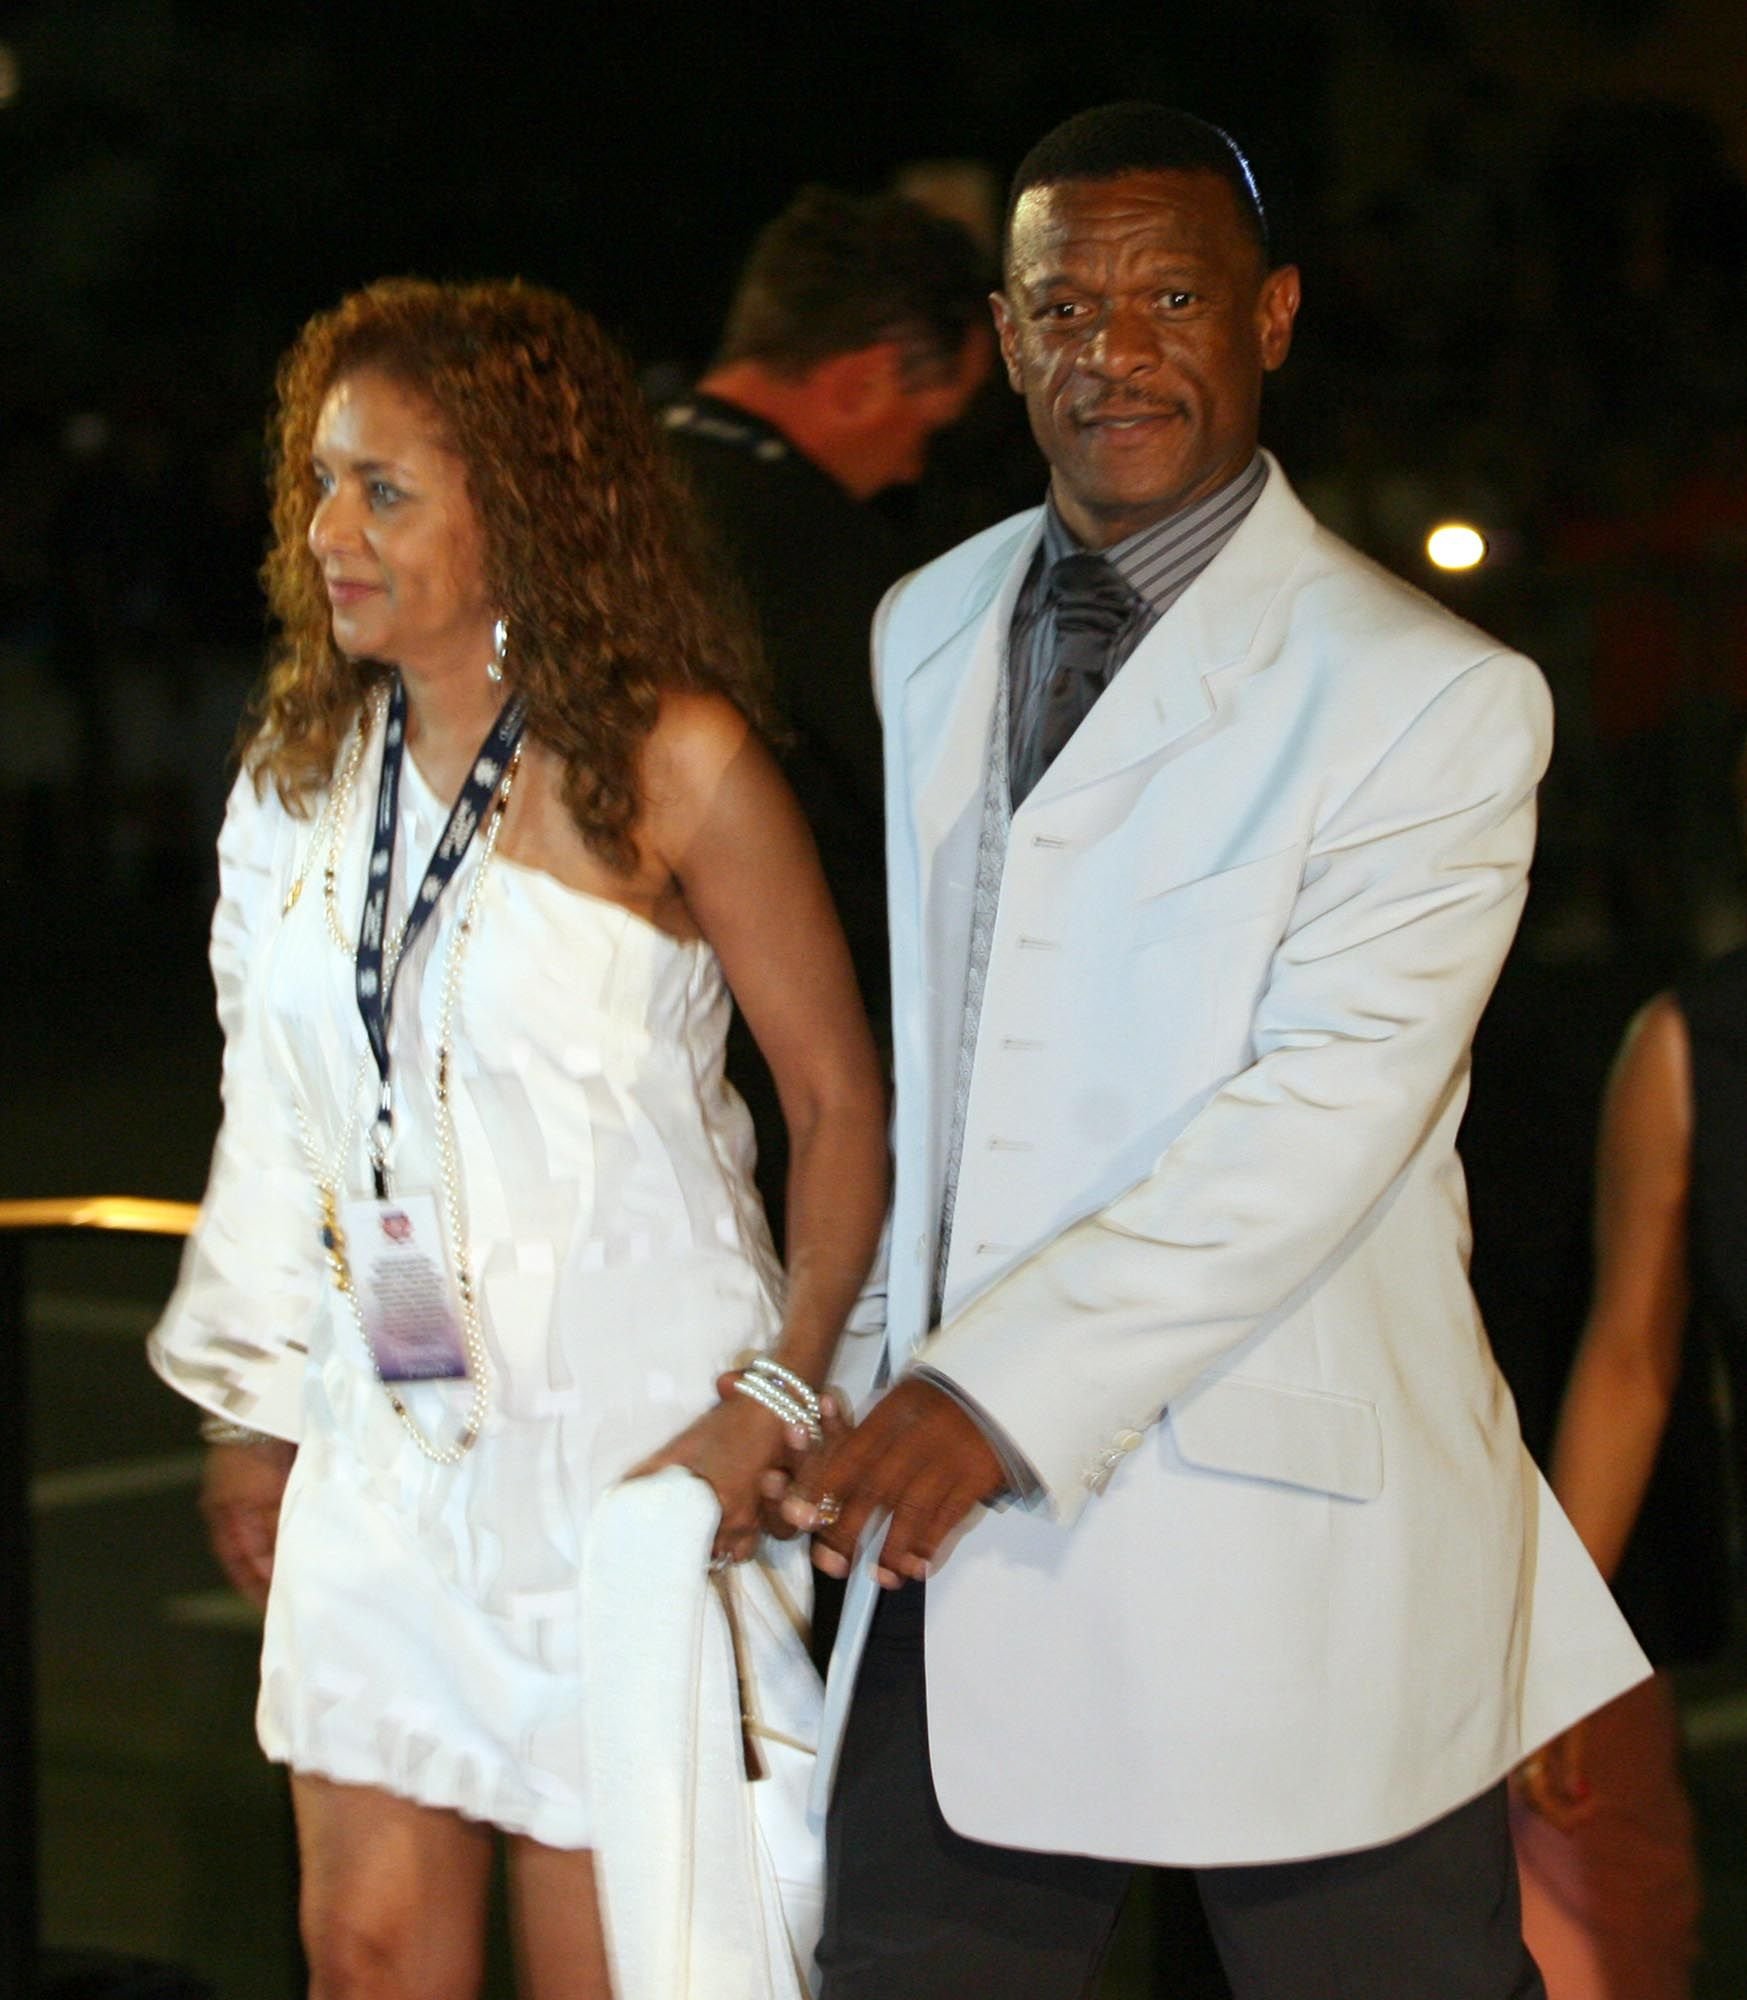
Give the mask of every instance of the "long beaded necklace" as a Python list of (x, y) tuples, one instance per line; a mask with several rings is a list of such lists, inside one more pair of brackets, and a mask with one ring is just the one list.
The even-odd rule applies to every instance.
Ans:
[(327, 927), (336, 944), (349, 955), (354, 950), (341, 925), (337, 902), (337, 870), (351, 798), (369, 741), (381, 725), (389, 703), (386, 689), (380, 685), (370, 692), (368, 714), (361, 714), (352, 731), (320, 817), (281, 907), (287, 916), (299, 900), (318, 851), (323, 852), (323, 890)]
[[(339, 1191), (360, 1132), (362, 1097), (373, 1062), (368, 1053), (358, 1066), (349, 1096), (350, 1112), (330, 1166), (323, 1166), (311, 1119), (300, 1098), (296, 1103), (297, 1122), (318, 1198), (322, 1239), (335, 1288), (347, 1299), (374, 1370), (396, 1416), (426, 1459), (441, 1465), (458, 1464), (479, 1439), (490, 1400), (491, 1371), (466, 1244), (458, 1155), (450, 1093), (454, 1014), (463, 960), (478, 918), (480, 899), (522, 757), (518, 742), (486, 812), (479, 861), (446, 950), (438, 1013), (436, 1072), (437, 1133), (442, 1193), (441, 1209), (461, 1307), (463, 1344), (470, 1390), (468, 1409), (453, 1445), (433, 1442), (410, 1411), (397, 1385), (383, 1378), (352, 1279), (339, 1210)], [(347, 808), (367, 742), (388, 703), (380, 689), (373, 698), (370, 724), (361, 723), (330, 793), (323, 901), (329, 932), (347, 957), (354, 955), (338, 911), (337, 876)], [(404, 917), (384, 948), (384, 977), (393, 980), (409, 925)], [(288, 912), (299, 896), (311, 861), (307, 859), (283, 905)], [(311, 858), (321, 844), (319, 826), (310, 848)]]

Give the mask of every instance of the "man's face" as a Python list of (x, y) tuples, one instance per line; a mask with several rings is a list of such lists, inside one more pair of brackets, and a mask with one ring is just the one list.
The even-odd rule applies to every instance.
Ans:
[(1168, 171), (1042, 186), (1023, 195), (1014, 216), (1005, 287), (992, 301), (1008, 380), (1025, 399), (1033, 433), (1052, 470), (1052, 493), (1067, 524), (1088, 547), (1105, 547), (1186, 507), (1240, 471), (1257, 445), (1262, 376), (1285, 361), (1299, 298), (1298, 273), (1289, 265), (1270, 272), (1229, 185), (1214, 172)]

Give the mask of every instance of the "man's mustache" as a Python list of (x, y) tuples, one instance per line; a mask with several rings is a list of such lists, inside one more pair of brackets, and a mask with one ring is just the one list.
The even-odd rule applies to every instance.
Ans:
[(1183, 406), (1176, 399), (1138, 399), (1131, 396), (1104, 396), (1079, 402), (1071, 406), (1070, 414), (1075, 422), (1082, 424), (1152, 417), (1174, 417), (1183, 414)]

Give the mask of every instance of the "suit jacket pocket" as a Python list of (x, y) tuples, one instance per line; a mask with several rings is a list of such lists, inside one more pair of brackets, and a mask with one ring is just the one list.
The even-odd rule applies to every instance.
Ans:
[(1384, 1476), (1381, 1430), (1374, 1404), (1361, 1399), (1236, 1376), (1226, 1376), (1172, 1404), (1167, 1417), (1181, 1458), (1196, 1469), (1276, 1482), (1358, 1501), (1374, 1500), (1382, 1491)]
[(1174, 885), (1142, 889), (1134, 909), (1133, 934), (1137, 944), (1230, 924), (1271, 911), (1287, 912), (1299, 879), (1302, 857), (1300, 848), (1295, 844), (1249, 861)]

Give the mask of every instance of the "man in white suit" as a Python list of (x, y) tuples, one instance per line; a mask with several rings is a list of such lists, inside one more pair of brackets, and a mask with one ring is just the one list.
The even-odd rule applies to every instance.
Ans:
[(1089, 1990), (1133, 1861), (1191, 1866), (1239, 2000), (1501, 2000), (1543, 1992), (1520, 1938), (1502, 1781), (1518, 1757), (1645, 1671), (1604, 1589), (1527, 1458), (1466, 1283), (1467, 1213), (1455, 1147), (1470, 1041), (1520, 913), (1550, 716), (1535, 669), (1321, 531), (1257, 442), (1262, 377), (1287, 357), (1300, 277), (1270, 258), (1266, 217), (1245, 157), (1216, 127), (1147, 105), (1077, 117), (1036, 147), (1015, 178), (997, 333), (1051, 474), (1046, 506), (973, 539), (893, 589), (875, 627), (885, 737), (898, 1113), (883, 1398), (788, 1498), (821, 1566), (842, 1574), (865, 1540), (834, 1667), (826, 2000), (1064, 2000)]

